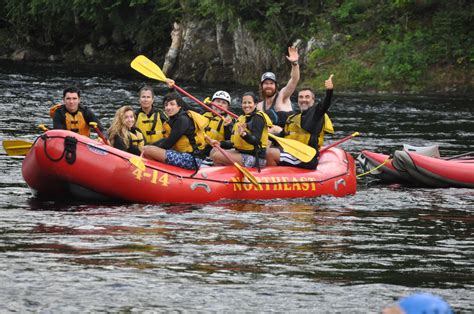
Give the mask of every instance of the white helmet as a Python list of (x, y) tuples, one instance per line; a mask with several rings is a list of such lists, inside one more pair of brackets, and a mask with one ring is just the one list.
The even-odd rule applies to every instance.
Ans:
[(212, 101), (214, 101), (216, 99), (221, 99), (227, 101), (229, 104), (230, 106), (231, 102), (231, 98), (229, 94), (225, 91), (220, 90), (220, 91), (215, 92), (213, 96), (212, 97)]

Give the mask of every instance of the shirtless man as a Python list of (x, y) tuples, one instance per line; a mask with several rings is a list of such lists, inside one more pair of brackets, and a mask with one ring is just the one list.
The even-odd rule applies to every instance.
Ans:
[(277, 125), (283, 128), (287, 117), (293, 112), (290, 97), (294, 92), (300, 78), (300, 74), (298, 61), (299, 57), (298, 51), (296, 47), (288, 47), (288, 56), (286, 56), (287, 60), (291, 63), (291, 70), (290, 79), (284, 88), (279, 91), (278, 92), (276, 76), (273, 72), (266, 72), (261, 76), (260, 88), (261, 96), (263, 100), (257, 104), (257, 109), (263, 111), (269, 115), (274, 125)]

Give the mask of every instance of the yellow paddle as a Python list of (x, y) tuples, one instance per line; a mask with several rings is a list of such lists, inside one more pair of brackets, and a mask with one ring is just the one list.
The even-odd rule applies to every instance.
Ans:
[(303, 162), (308, 162), (312, 160), (317, 153), (316, 149), (308, 145), (302, 143), (296, 140), (279, 137), (270, 133), (269, 132), (268, 136), (277, 141), (284, 151), (295, 157)]
[[(249, 172), (249, 171), (233, 160), (231, 156), (223, 149), (220, 146), (216, 145), (217, 146), (212, 146), (219, 150), (220, 153), (225, 157), (253, 184), (259, 188), (260, 184), (257, 180), (255, 176)], [(210, 141), (210, 139), (207, 135), (205, 140)]]
[[(316, 150), (312, 147), (295, 140), (278, 137), (271, 135), (270, 136), (278, 141), (284, 150), (304, 162), (310, 161), (316, 154)], [(167, 79), (159, 66), (143, 55), (138, 55), (131, 63), (131, 67), (142, 74), (150, 78), (166, 82)], [(176, 89), (208, 110), (221, 117), (221, 115), (205, 104), (179, 87), (174, 85)], [(226, 112), (235, 118), (239, 117), (230, 111), (212, 102), (212, 105)]]
[[(143, 55), (138, 55), (131, 63), (131, 67), (142, 74), (150, 78), (165, 82), (168, 80), (165, 75), (162, 71), (160, 67)], [(243, 175), (249, 179), (249, 181), (258, 186), (259, 186), (259, 183), (255, 177), (247, 170), (239, 164), (233, 161), (229, 155), (220, 147), (216, 148), (228, 159), (229, 159), (238, 170), (242, 172)], [(175, 84), (173, 87), (205, 108), (210, 111), (218, 115), (214, 110), (190, 94), (185, 91)], [(140, 158), (136, 158), (132, 157), (130, 161), (133, 165), (134, 162), (139, 163)]]
[[(145, 76), (157, 80), (167, 83), (167, 79), (165, 75), (162, 71), (160, 67), (152, 61), (143, 55), (138, 55), (131, 63), (131, 67)], [(211, 108), (204, 103), (175, 84), (172, 86), (181, 93), (188, 97), (202, 106), (208, 110), (214, 112)]]
[[(28, 141), (22, 140), (4, 140), (3, 142), (3, 146), (8, 156), (25, 156), (33, 145), (33, 143)], [(44, 132), (48, 131), (48, 128), (43, 124), (39, 124), (38, 127), (39, 128)]]
[(143, 55), (138, 55), (131, 63), (131, 67), (143, 75), (153, 79), (161, 81), (166, 82), (167, 79), (165, 75), (162, 71), (161, 68), (152, 61), (145, 56)]
[(33, 145), (33, 143), (27, 141), (21, 140), (3, 140), (2, 144), (8, 156), (25, 156)]
[(336, 142), (324, 147), (320, 150), (321, 153), (325, 151), (346, 141), (356, 136), (359, 136), (360, 134), (359, 132), (355, 132), (350, 135), (340, 140), (336, 141)]
[[(140, 156), (141, 157), (133, 156), (129, 158), (129, 162), (137, 168), (142, 171), (146, 171), (146, 167), (143, 162), (142, 158), (143, 152)], [(110, 146), (110, 142), (108, 141), (104, 135), (100, 130), (96, 122), (90, 122), (89, 124), (96, 132), (105, 144)]]
[(95, 122), (89, 122), (89, 126), (93, 128), (104, 143), (105, 144), (110, 146), (110, 144), (106, 137), (103, 134), (98, 127), (98, 124)]
[(132, 156), (129, 160), (129, 162), (133, 165), (138, 169), (142, 171), (145, 171), (146, 169), (146, 167), (143, 161), (143, 150), (138, 158), (138, 156)]

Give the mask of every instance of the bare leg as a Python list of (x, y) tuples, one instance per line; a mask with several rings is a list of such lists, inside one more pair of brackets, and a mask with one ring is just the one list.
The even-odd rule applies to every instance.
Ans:
[(277, 166), (280, 159), (280, 150), (276, 148), (267, 148), (266, 153), (267, 166)]
[(210, 156), (216, 166), (232, 165), (235, 162), (240, 163), (238, 164), (242, 165), (242, 157), (240, 153), (234, 150), (226, 150), (227, 154), (231, 159), (233, 161), (231, 161), (224, 155), (218, 150), (214, 148), (214, 149), (211, 150)]
[(143, 152), (143, 156), (146, 158), (156, 160), (165, 163), (166, 159), (166, 150), (152, 145), (148, 145), (144, 147)]

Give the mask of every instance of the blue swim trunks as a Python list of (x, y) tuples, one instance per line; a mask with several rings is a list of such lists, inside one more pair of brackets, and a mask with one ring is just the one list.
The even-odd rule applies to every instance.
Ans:
[(177, 152), (173, 150), (166, 150), (166, 163), (172, 165), (187, 169), (196, 169), (196, 166), (200, 167), (202, 160), (199, 158), (194, 158), (193, 155), (189, 153)]

